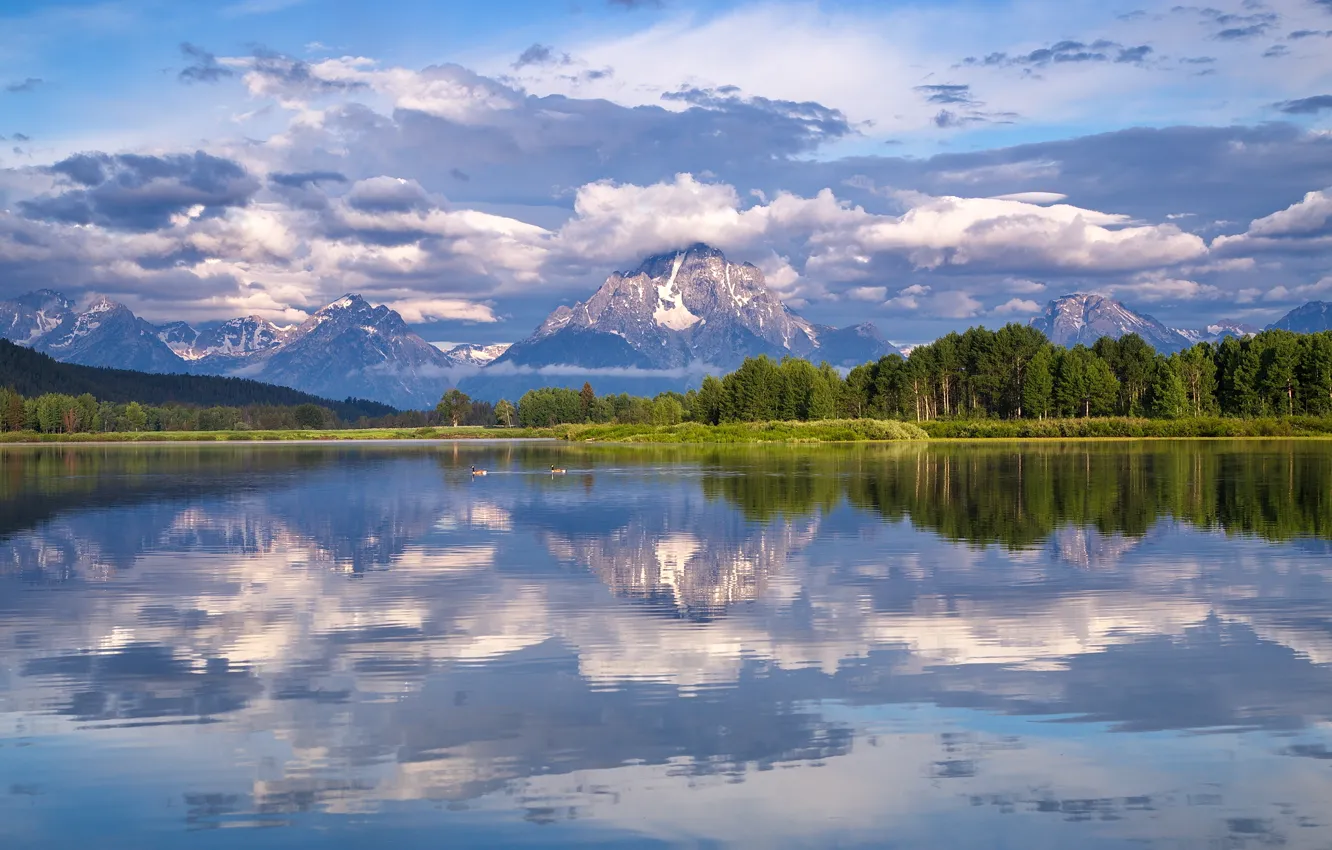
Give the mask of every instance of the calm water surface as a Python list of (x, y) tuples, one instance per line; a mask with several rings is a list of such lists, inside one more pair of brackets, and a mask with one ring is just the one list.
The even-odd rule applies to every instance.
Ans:
[(194, 848), (658, 845), (774, 847), (1197, 848), (1332, 848), (1332, 443), (1197, 442), (727, 450), (488, 444), (32, 447), (0, 449), (0, 847)]

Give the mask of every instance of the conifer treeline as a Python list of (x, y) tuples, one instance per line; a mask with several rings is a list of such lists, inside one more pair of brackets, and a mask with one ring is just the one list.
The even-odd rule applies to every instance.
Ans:
[(749, 358), (735, 371), (721, 378), (707, 376), (697, 390), (661, 393), (653, 399), (619, 396), (597, 397), (589, 384), (580, 391), (548, 387), (527, 392), (518, 404), (518, 420), (529, 428), (575, 422), (642, 424), (871, 418), (923, 421), (942, 419), (1030, 419), (1129, 416), (1165, 419), (1221, 415), (1238, 417), (1332, 415), (1332, 332), (1303, 335), (1274, 329), (1243, 339), (1227, 338), (1218, 344), (1200, 343), (1175, 355), (1161, 355), (1136, 334), (1067, 349), (1052, 344), (1035, 328), (1012, 323), (995, 331), (977, 327), (913, 349), (908, 357), (890, 356), (854, 368), (844, 377), (826, 363), (818, 366), (797, 358)]

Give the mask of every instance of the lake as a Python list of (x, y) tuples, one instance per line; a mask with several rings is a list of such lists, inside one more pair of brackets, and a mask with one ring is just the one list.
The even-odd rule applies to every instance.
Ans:
[(1205, 441), (733, 448), (576, 446), (552, 443), (50, 446), (0, 448), (0, 847), (186, 848), (544, 846), (1132, 848), (1329, 848), (1332, 835), (1332, 442)]

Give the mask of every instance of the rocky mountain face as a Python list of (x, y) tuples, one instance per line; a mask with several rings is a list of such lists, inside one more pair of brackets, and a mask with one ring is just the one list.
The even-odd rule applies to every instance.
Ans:
[[(156, 328), (133, 314), (127, 307), (105, 298), (99, 298), (81, 312), (68, 307), (69, 302), (53, 293), (53, 298), (46, 299), (48, 306), (64, 306), (68, 308), (59, 317), (59, 323), (28, 339), (10, 338), (15, 342), (28, 345), (60, 361), (90, 366), (125, 369), (148, 372), (185, 372), (179, 359), (169, 347), (158, 338)], [(45, 309), (36, 310), (39, 325), (48, 322), (53, 315)]]
[(1259, 327), (1229, 319), (1223, 319), (1199, 329), (1175, 329), (1176, 333), (1182, 335), (1191, 345), (1200, 342), (1216, 343), (1228, 337), (1243, 338), (1254, 335), (1260, 331)]
[(208, 371), (223, 371), (240, 360), (277, 348), (292, 338), (294, 326), (282, 327), (257, 316), (250, 316), (202, 326), (196, 330), (185, 323), (177, 322), (158, 327), (158, 334), (183, 360), (201, 363)]
[(1293, 310), (1268, 327), (1287, 330), (1299, 333), (1314, 333), (1332, 329), (1332, 302), (1313, 301)]
[(1068, 347), (1080, 344), (1090, 346), (1103, 336), (1117, 338), (1135, 332), (1160, 352), (1173, 353), (1191, 345), (1187, 338), (1149, 315), (1134, 312), (1121, 303), (1100, 295), (1079, 293), (1063, 296), (1050, 302), (1042, 315), (1032, 318), (1028, 324), (1040, 330), (1054, 343)]
[(0, 301), (0, 337), (19, 344), (32, 345), (43, 336), (60, 325), (65, 318), (73, 312), (73, 304), (58, 293), (48, 290), (39, 290), (9, 301)]
[[(515, 395), (524, 387), (553, 384), (575, 386), (599, 373), (603, 388), (629, 382), (628, 391), (647, 393), (697, 382), (704, 369), (731, 370), (750, 356), (798, 356), (850, 366), (897, 351), (869, 324), (842, 329), (815, 325), (787, 308), (767, 287), (762, 271), (750, 264), (729, 262), (721, 251), (699, 243), (685, 250), (650, 257), (632, 272), (614, 272), (588, 300), (554, 310), (530, 338), (515, 344), (463, 387), (494, 395), (500, 376), (505, 376), (503, 394)], [(628, 376), (606, 374), (606, 370), (636, 370), (674, 374)]]
[(348, 295), (323, 308), (299, 326), (281, 327), (254, 315), (195, 328), (181, 321), (154, 327), (118, 303), (101, 297), (81, 311), (55, 292), (41, 291), (0, 303), (0, 336), (43, 352), (63, 362), (150, 372), (238, 376), (289, 387), (330, 399), (354, 397), (378, 401), (402, 409), (430, 408), (451, 384), (450, 370), (457, 363), (409, 330), (400, 316), (386, 306), (372, 306), (359, 296)]
[(508, 343), (503, 343), (487, 345), (465, 343), (454, 346), (443, 351), (444, 355), (452, 365), (460, 367), (468, 367), (481, 368), (488, 365), (504, 353), (512, 346)]
[(409, 330), (401, 316), (386, 306), (373, 306), (358, 295), (348, 295), (322, 308), (293, 331), (285, 342), (252, 356), (263, 365), (253, 378), (296, 388), (327, 397), (358, 397), (381, 401), (407, 410), (433, 407), (451, 383), (447, 369), (450, 365), (443, 353)]

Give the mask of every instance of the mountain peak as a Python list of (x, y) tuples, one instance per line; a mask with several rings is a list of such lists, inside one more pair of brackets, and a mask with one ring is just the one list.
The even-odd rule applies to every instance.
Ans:
[(1292, 310), (1280, 319), (1273, 323), (1269, 328), (1286, 330), (1302, 333), (1312, 333), (1332, 329), (1332, 302), (1312, 301)]
[(530, 338), (514, 346), (496, 361), (523, 366), (561, 365), (594, 368), (616, 365), (675, 371), (698, 363), (717, 368), (734, 368), (746, 357), (764, 354), (778, 358), (788, 355), (830, 358), (839, 364), (864, 352), (869, 360), (894, 351), (875, 329), (863, 327), (846, 332), (816, 326), (788, 309), (767, 286), (762, 270), (751, 264), (730, 262), (721, 251), (701, 242), (685, 248), (648, 257), (632, 272), (613, 272), (588, 300), (554, 310)]
[(359, 308), (368, 304), (361, 295), (349, 293), (317, 310), (315, 315), (328, 313), (355, 308)]
[(1090, 346), (1105, 335), (1116, 339), (1130, 333), (1137, 334), (1160, 352), (1169, 353), (1180, 350), (1190, 343), (1186, 337), (1167, 327), (1152, 316), (1135, 312), (1120, 302), (1098, 293), (1070, 293), (1050, 301), (1042, 315), (1032, 318), (1028, 324), (1040, 330), (1054, 343), (1068, 347), (1081, 344)]

